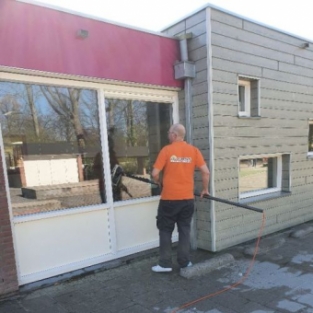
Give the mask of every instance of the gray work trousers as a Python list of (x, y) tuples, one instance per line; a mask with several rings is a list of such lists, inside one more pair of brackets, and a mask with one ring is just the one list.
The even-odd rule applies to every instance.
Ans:
[(167, 268), (172, 267), (172, 234), (176, 223), (178, 228), (179, 238), (177, 253), (177, 261), (181, 268), (186, 267), (190, 260), (190, 233), (191, 221), (194, 210), (194, 199), (190, 199), (186, 200), (160, 200), (157, 218), (157, 227), (159, 230), (159, 238), (160, 242), (159, 251), (159, 265)]

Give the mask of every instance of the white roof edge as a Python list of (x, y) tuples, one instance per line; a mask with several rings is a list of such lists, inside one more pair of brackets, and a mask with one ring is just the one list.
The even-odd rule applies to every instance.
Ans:
[(201, 11), (208, 8), (214, 9), (239, 18), (256, 24), (273, 30), (293, 37), (313, 44), (313, 40), (303, 37), (300, 36), (275, 27), (261, 22), (250, 18), (239, 14), (220, 7), (209, 3), (208, 3), (204, 5), (195, 10), (181, 18), (170, 24), (166, 27), (162, 28), (161, 32), (162, 32), (175, 25), (184, 20)]
[(143, 32), (162, 37), (164, 37), (177, 40), (178, 39), (174, 37), (160, 32), (155, 31), (151, 31), (143, 28), (133, 26), (126, 24), (121, 23), (106, 19), (92, 15), (86, 14), (76, 11), (65, 8), (52, 5), (47, 3), (43, 3), (38, 0), (39, 1), (33, 0), (15, 0), (15, 1), (43, 7), (62, 12), (78, 16), (89, 19), (91, 19), (102, 22), (107, 23), (126, 28), (138, 31)]
[(65, 79), (69, 80), (86, 82), (101, 83), (124, 86), (132, 86), (153, 89), (159, 89), (173, 91), (178, 91), (183, 88), (161, 85), (157, 85), (145, 83), (141, 83), (128, 81), (122, 81), (111, 79), (88, 76), (61, 73), (53, 72), (49, 72), (38, 70), (20, 68), (16, 67), (6, 66), (0, 64), (0, 72), (18, 74), (44, 77), (60, 79)]

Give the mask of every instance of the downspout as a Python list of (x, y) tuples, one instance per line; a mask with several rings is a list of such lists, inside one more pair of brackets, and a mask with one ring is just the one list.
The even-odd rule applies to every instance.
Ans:
[(194, 62), (190, 62), (188, 59), (188, 49), (187, 40), (192, 38), (192, 33), (187, 33), (176, 37), (179, 39), (180, 47), (181, 61), (175, 64), (175, 79), (184, 80), (185, 102), (185, 115), (186, 123), (185, 121), (186, 131), (186, 141), (192, 145), (192, 121), (191, 117), (192, 107), (192, 97), (191, 82), (195, 75), (195, 66)]
[[(179, 79), (184, 80), (185, 104), (185, 115), (186, 137), (186, 141), (191, 144), (193, 143), (193, 138), (192, 133), (193, 129), (192, 116), (192, 79), (195, 78), (195, 63), (188, 60), (188, 45), (187, 43), (188, 39), (192, 38), (192, 33), (187, 33), (176, 37), (179, 39), (180, 47), (181, 61), (175, 64), (175, 79)], [(197, 247), (196, 220), (195, 212), (191, 224), (191, 248), (195, 250)]]

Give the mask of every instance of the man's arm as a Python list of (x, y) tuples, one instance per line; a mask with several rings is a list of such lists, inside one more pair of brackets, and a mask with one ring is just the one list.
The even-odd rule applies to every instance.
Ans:
[(153, 166), (153, 169), (151, 174), (154, 181), (156, 183), (161, 187), (162, 182), (160, 180), (160, 173), (164, 167), (166, 162), (166, 155), (165, 148), (162, 148), (162, 149), (158, 155), (156, 160)]
[(205, 164), (200, 167), (199, 168), (201, 172), (202, 178), (202, 185), (201, 198), (205, 195), (209, 195), (209, 192), (208, 187), (209, 189), (210, 172), (206, 164)]
[(160, 170), (156, 168), (153, 168), (152, 173), (152, 175), (151, 173), (154, 182), (158, 184), (160, 184), (160, 179), (159, 175), (160, 177), (159, 173), (160, 175)]

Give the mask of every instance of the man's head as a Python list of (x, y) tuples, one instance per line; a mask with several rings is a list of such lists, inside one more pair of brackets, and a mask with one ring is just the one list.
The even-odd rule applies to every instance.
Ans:
[(173, 124), (170, 128), (168, 132), (168, 136), (169, 140), (171, 143), (174, 142), (183, 141), (185, 136), (186, 130), (185, 132), (185, 127), (181, 124), (176, 123), (178, 124)]

